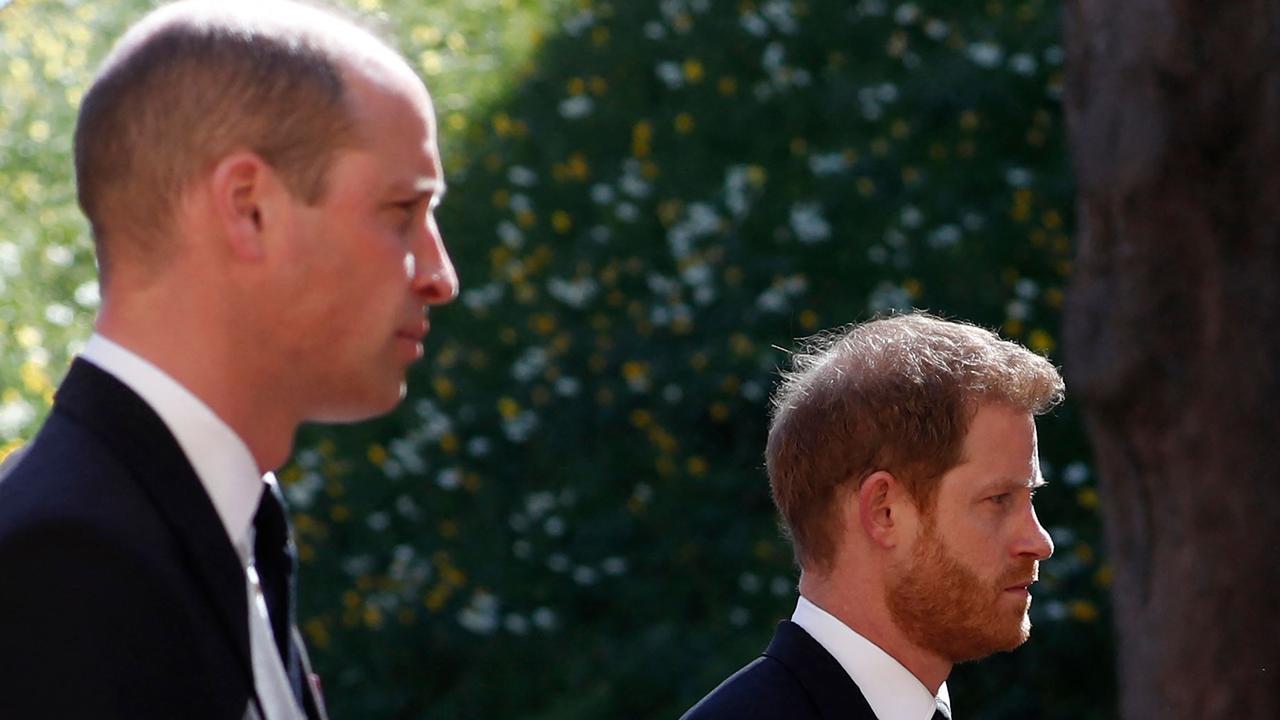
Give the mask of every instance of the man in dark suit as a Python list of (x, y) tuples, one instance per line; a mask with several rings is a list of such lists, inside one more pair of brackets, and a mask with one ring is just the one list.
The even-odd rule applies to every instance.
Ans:
[(1036, 517), (1031, 497), (1041, 484), (1034, 418), (1061, 400), (1064, 383), (1050, 362), (985, 330), (917, 313), (874, 320), (822, 336), (794, 360), (775, 395), (766, 456), (771, 488), (801, 567), (800, 594), (792, 620), (780, 622), (772, 642), (761, 656), (722, 683), (684, 716), (686, 720), (836, 720), (935, 720), (952, 717), (945, 680), (954, 664), (1020, 646), (1029, 637), (1029, 586), (1036, 580), (1038, 563), (1052, 554), (1053, 544)]
[(325, 710), (293, 619), (292, 547), (272, 469), (285, 462), (302, 421), (350, 421), (388, 411), (403, 398), (406, 369), (422, 355), (427, 309), (456, 296), (457, 279), (432, 215), (444, 189), (432, 104), (425, 88), (401, 57), (368, 32), (331, 13), (284, 0), (179, 2), (152, 13), (122, 37), (84, 97), (74, 139), (79, 200), (93, 228), (103, 302), (93, 336), (59, 388), (48, 422), (0, 476), (0, 718), (322, 718)]

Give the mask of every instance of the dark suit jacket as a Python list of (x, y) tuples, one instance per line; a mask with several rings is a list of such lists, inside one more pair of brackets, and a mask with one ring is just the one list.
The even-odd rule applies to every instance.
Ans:
[(681, 720), (877, 720), (857, 686), (840, 665), (824, 648), (797, 624), (783, 620), (778, 626), (772, 641), (762, 655), (730, 677), (686, 713)]
[(164, 718), (240, 720), (255, 699), (244, 570), (213, 505), (174, 437), (152, 409), (125, 385), (90, 363), (77, 359), (59, 389), (50, 416), (34, 440), (0, 478), (0, 718)]

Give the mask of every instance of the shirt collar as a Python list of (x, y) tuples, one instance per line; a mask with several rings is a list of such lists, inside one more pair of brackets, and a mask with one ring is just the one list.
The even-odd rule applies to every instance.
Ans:
[(935, 696), (905, 667), (885, 651), (801, 595), (792, 619), (834, 657), (861, 691), (877, 717), (883, 720), (929, 720), (940, 706), (950, 717), (950, 702), (948, 689), (944, 681)]
[(264, 481), (273, 482), (275, 477), (263, 478), (247, 446), (239, 436), (203, 402), (161, 369), (133, 352), (99, 334), (93, 334), (80, 356), (114, 376), (142, 398), (156, 413), (171, 432), (198, 476), (232, 542), (244, 558), (249, 546), (249, 530), (264, 488)]

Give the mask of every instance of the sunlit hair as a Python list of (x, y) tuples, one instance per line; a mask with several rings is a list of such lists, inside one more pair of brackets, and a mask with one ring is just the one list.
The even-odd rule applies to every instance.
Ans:
[(75, 134), (75, 161), (80, 205), (92, 226), (101, 271), (105, 273), (116, 254), (152, 261), (167, 257), (177, 204), (190, 183), (228, 154), (244, 149), (256, 153), (277, 171), (291, 192), (310, 204), (324, 196), (326, 172), (337, 150), (353, 142), (354, 126), (343, 77), (344, 64), (363, 53), (393, 52), (367, 31), (326, 10), (285, 0), (188, 0), (159, 8), (130, 29), (108, 57), (83, 99)]
[(786, 372), (774, 396), (766, 459), (773, 496), (802, 568), (829, 569), (838, 535), (836, 504), (840, 488), (856, 489), (871, 473), (884, 469), (903, 482), (919, 508), (931, 510), (939, 476), (957, 464), (969, 426), (981, 403), (999, 403), (1039, 415), (1062, 400), (1065, 384), (1050, 361), (984, 329), (919, 313), (877, 319), (810, 337), (803, 349), (792, 356), (792, 371)]

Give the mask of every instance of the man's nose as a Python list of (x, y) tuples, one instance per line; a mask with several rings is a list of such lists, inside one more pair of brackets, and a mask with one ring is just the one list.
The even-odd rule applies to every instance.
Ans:
[(429, 218), (423, 240), (415, 244), (414, 248), (406, 257), (406, 266), (411, 278), (413, 289), (427, 305), (439, 305), (448, 303), (457, 297), (459, 290), (459, 282), (455, 269), (433, 218)]
[(1020, 531), (1016, 552), (1020, 556), (1029, 557), (1039, 561), (1045, 560), (1053, 554), (1054, 548), (1052, 538), (1040, 523), (1033, 507), (1031, 507)]

